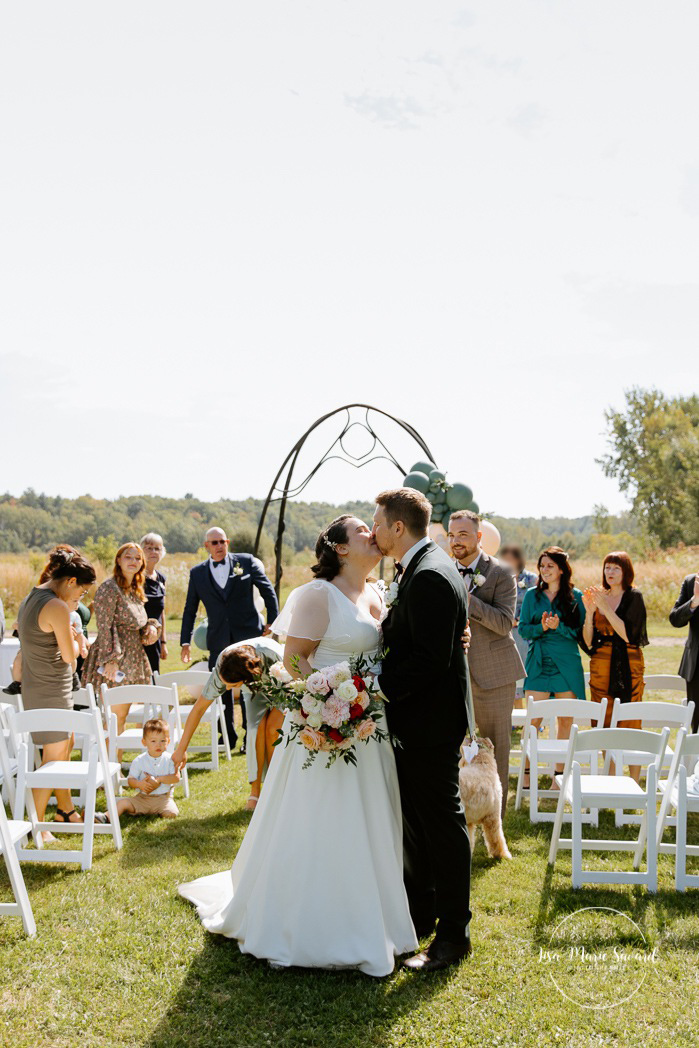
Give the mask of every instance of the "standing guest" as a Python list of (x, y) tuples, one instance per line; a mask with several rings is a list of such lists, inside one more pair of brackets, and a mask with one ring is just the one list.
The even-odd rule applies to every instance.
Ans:
[[(70, 616), (80, 599), (95, 581), (95, 570), (76, 550), (56, 549), (49, 555), (50, 574), (48, 580), (36, 586), (21, 603), (18, 614), (18, 627), (22, 653), (22, 696), (24, 709), (73, 709), (73, 671), (75, 661), (79, 653), (78, 632), (71, 624)], [(33, 743), (42, 748), (42, 763), (69, 760), (74, 740), (64, 732), (33, 732)], [(69, 789), (56, 789), (56, 822), (80, 822), (82, 817), (75, 811)], [(43, 820), (52, 789), (37, 789), (33, 791), (38, 821)], [(44, 832), (44, 840), (54, 840), (52, 833)]]
[[(144, 646), (153, 643), (159, 635), (160, 623), (148, 619), (145, 607), (145, 594), (143, 586), (145, 574), (145, 558), (141, 547), (132, 541), (122, 545), (117, 551), (112, 575), (99, 586), (95, 595), (94, 606), (97, 622), (97, 638), (90, 648), (83, 670), (82, 685), (92, 684), (98, 695), (101, 684), (106, 683), (108, 688), (137, 684), (151, 684), (152, 674)], [(110, 707), (116, 716), (119, 734), (123, 731), (131, 703), (125, 703)]]
[[(609, 698), (604, 727), (610, 727), (613, 707), (612, 699), (617, 698), (623, 703), (642, 702), (644, 690), (644, 660), (642, 647), (648, 644), (646, 625), (647, 615), (642, 593), (633, 587), (634, 569), (630, 556), (621, 550), (607, 555), (603, 563), (602, 587), (591, 587), (584, 592), (583, 600), (586, 611), (583, 629), (583, 646), (590, 655), (590, 693), (594, 702)], [(641, 721), (623, 718), (622, 727), (641, 728)], [(630, 773), (638, 782), (641, 767), (630, 765)]]
[[(207, 645), (209, 652), (208, 667), (213, 669), (221, 652), (231, 644), (253, 637), (270, 635), (270, 625), (265, 625), (255, 605), (253, 587), (257, 588), (265, 603), (268, 624), (277, 617), (279, 610), (276, 594), (260, 560), (247, 553), (229, 553), (229, 541), (223, 529), (213, 527), (206, 532), (205, 547), (210, 555), (207, 560), (191, 569), (180, 637), (182, 661), (186, 664), (191, 661), (191, 640), (199, 605), (204, 604), (208, 620)], [(237, 741), (234, 723), (233, 698), (229, 689), (224, 696), (224, 712), (229, 739), (233, 748)]]
[[(517, 589), (517, 594), (515, 612), (515, 623), (512, 632), (523, 665), (528, 651), (528, 643), (520, 634), (518, 629), (522, 603), (527, 589), (534, 587), (537, 581), (537, 575), (533, 572), (526, 569), (526, 562), (522, 547), (516, 544), (506, 544), (500, 550), (499, 559), (510, 566), (514, 572)], [(518, 682), (515, 693), (515, 705), (520, 707), (523, 705), (524, 689)]]
[(270, 637), (262, 637), (227, 646), (219, 656), (210, 677), (188, 715), (179, 744), (173, 753), (173, 761), (179, 770), (187, 761), (186, 749), (204, 714), (215, 700), (229, 691), (243, 691), (246, 713), (247, 731), (251, 737), (246, 752), (250, 796), (246, 804), (246, 810), (254, 810), (259, 799), (263, 776), (271, 760), (283, 719), (282, 711), (268, 708), (260, 695), (250, 689), (274, 663), (283, 660), (284, 648)]
[(475, 715), (479, 734), (492, 740), (502, 791), (502, 815), (506, 808), (508, 789), (512, 712), (517, 681), (523, 677), (525, 670), (512, 634), (515, 617), (517, 590), (515, 578), (510, 568), (482, 550), (480, 544), (482, 535), (479, 515), (467, 509), (452, 513), (449, 523), (448, 539), (458, 569), (464, 580), (469, 596), (469, 620), (471, 631), (469, 663)]
[(699, 732), (699, 572), (685, 576), (682, 584), (679, 596), (668, 618), (673, 626), (681, 628), (689, 624), (689, 631), (678, 673), (686, 680), (687, 700), (695, 703), (692, 726), (692, 733)]
[[(519, 632), (530, 643), (526, 661), (525, 694), (537, 701), (551, 697), (585, 699), (585, 684), (579, 645), (585, 613), (582, 594), (572, 583), (572, 571), (567, 553), (557, 546), (550, 546), (540, 554), (537, 565), (539, 575), (536, 587), (526, 591), (520, 614)], [(568, 739), (572, 724), (572, 718), (557, 718), (557, 739)], [(531, 722), (538, 728), (541, 720)], [(525, 787), (529, 785), (528, 774), (525, 778)], [(562, 770), (562, 765), (556, 767), (556, 771)]]
[(152, 644), (145, 646), (145, 651), (153, 673), (160, 672), (160, 661), (168, 658), (165, 605), (166, 577), (156, 568), (166, 553), (162, 536), (151, 531), (142, 538), (140, 544), (146, 560), (144, 587), (146, 598), (145, 608), (148, 618), (159, 622), (161, 626), (161, 636)]

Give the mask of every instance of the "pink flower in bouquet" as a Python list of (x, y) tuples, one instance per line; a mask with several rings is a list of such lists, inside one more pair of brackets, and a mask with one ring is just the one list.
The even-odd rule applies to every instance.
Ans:
[(331, 696), (323, 705), (322, 713), (324, 722), (332, 728), (338, 728), (349, 719), (349, 703), (340, 699), (335, 696)]
[(355, 700), (355, 704), (361, 707), (362, 711), (366, 709), (369, 704), (371, 700), (369, 694), (365, 691), (361, 691), (358, 695)]
[(377, 724), (372, 718), (367, 718), (359, 723), (356, 729), (356, 737), (360, 740), (366, 740), (372, 736), (376, 730)]
[(316, 671), (309, 676), (305, 683), (307, 691), (312, 694), (325, 695), (329, 692), (329, 685), (326, 677), (322, 672)]
[(300, 710), (295, 710), (290, 713), (290, 719), (292, 723), (296, 724), (305, 725), (306, 719), (304, 713)]
[(298, 733), (298, 739), (304, 746), (310, 750), (320, 750), (324, 741), (322, 733), (310, 727), (306, 726)]
[(281, 683), (290, 683), (292, 680), (291, 674), (287, 670), (282, 661), (278, 661), (269, 668), (269, 676)]
[(326, 667), (324, 671), (327, 680), (330, 687), (334, 690), (342, 683), (351, 678), (351, 673), (349, 663), (343, 662), (331, 667)]

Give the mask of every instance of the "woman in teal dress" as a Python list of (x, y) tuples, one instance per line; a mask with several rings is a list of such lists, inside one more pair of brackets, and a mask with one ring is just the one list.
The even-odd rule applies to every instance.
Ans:
[[(519, 628), (520, 635), (529, 641), (526, 662), (525, 696), (538, 701), (552, 697), (585, 699), (584, 675), (579, 648), (585, 612), (581, 591), (573, 587), (571, 568), (567, 552), (553, 545), (541, 554), (538, 561), (539, 578), (536, 586), (525, 593), (520, 615)], [(572, 718), (557, 718), (557, 739), (568, 739), (572, 724)], [(532, 721), (537, 727), (542, 722)], [(562, 770), (562, 765), (555, 770)]]

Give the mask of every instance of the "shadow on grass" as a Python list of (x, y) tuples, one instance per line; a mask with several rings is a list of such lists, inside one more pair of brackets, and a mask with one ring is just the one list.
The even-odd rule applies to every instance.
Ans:
[(266, 963), (241, 954), (235, 942), (211, 935), (183, 978), (177, 997), (143, 1048), (216, 1048), (220, 1046), (294, 1048), (307, 1045), (316, 1048), (379, 1046), (387, 1043), (391, 1025), (443, 991), (455, 974), (448, 971), (425, 977), (398, 971), (385, 979), (376, 979), (357, 972), (329, 972), (294, 968), (274, 971)]

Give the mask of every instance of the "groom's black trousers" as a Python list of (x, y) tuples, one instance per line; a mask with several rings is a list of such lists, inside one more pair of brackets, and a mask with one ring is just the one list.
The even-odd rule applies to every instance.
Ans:
[(436, 939), (460, 945), (468, 937), (470, 888), (471, 848), (459, 792), (458, 773), (459, 747), (441, 745), (433, 747), (396, 747), (395, 752), (403, 814), (404, 878), (412, 919), (419, 934), (428, 934), (437, 922)]

